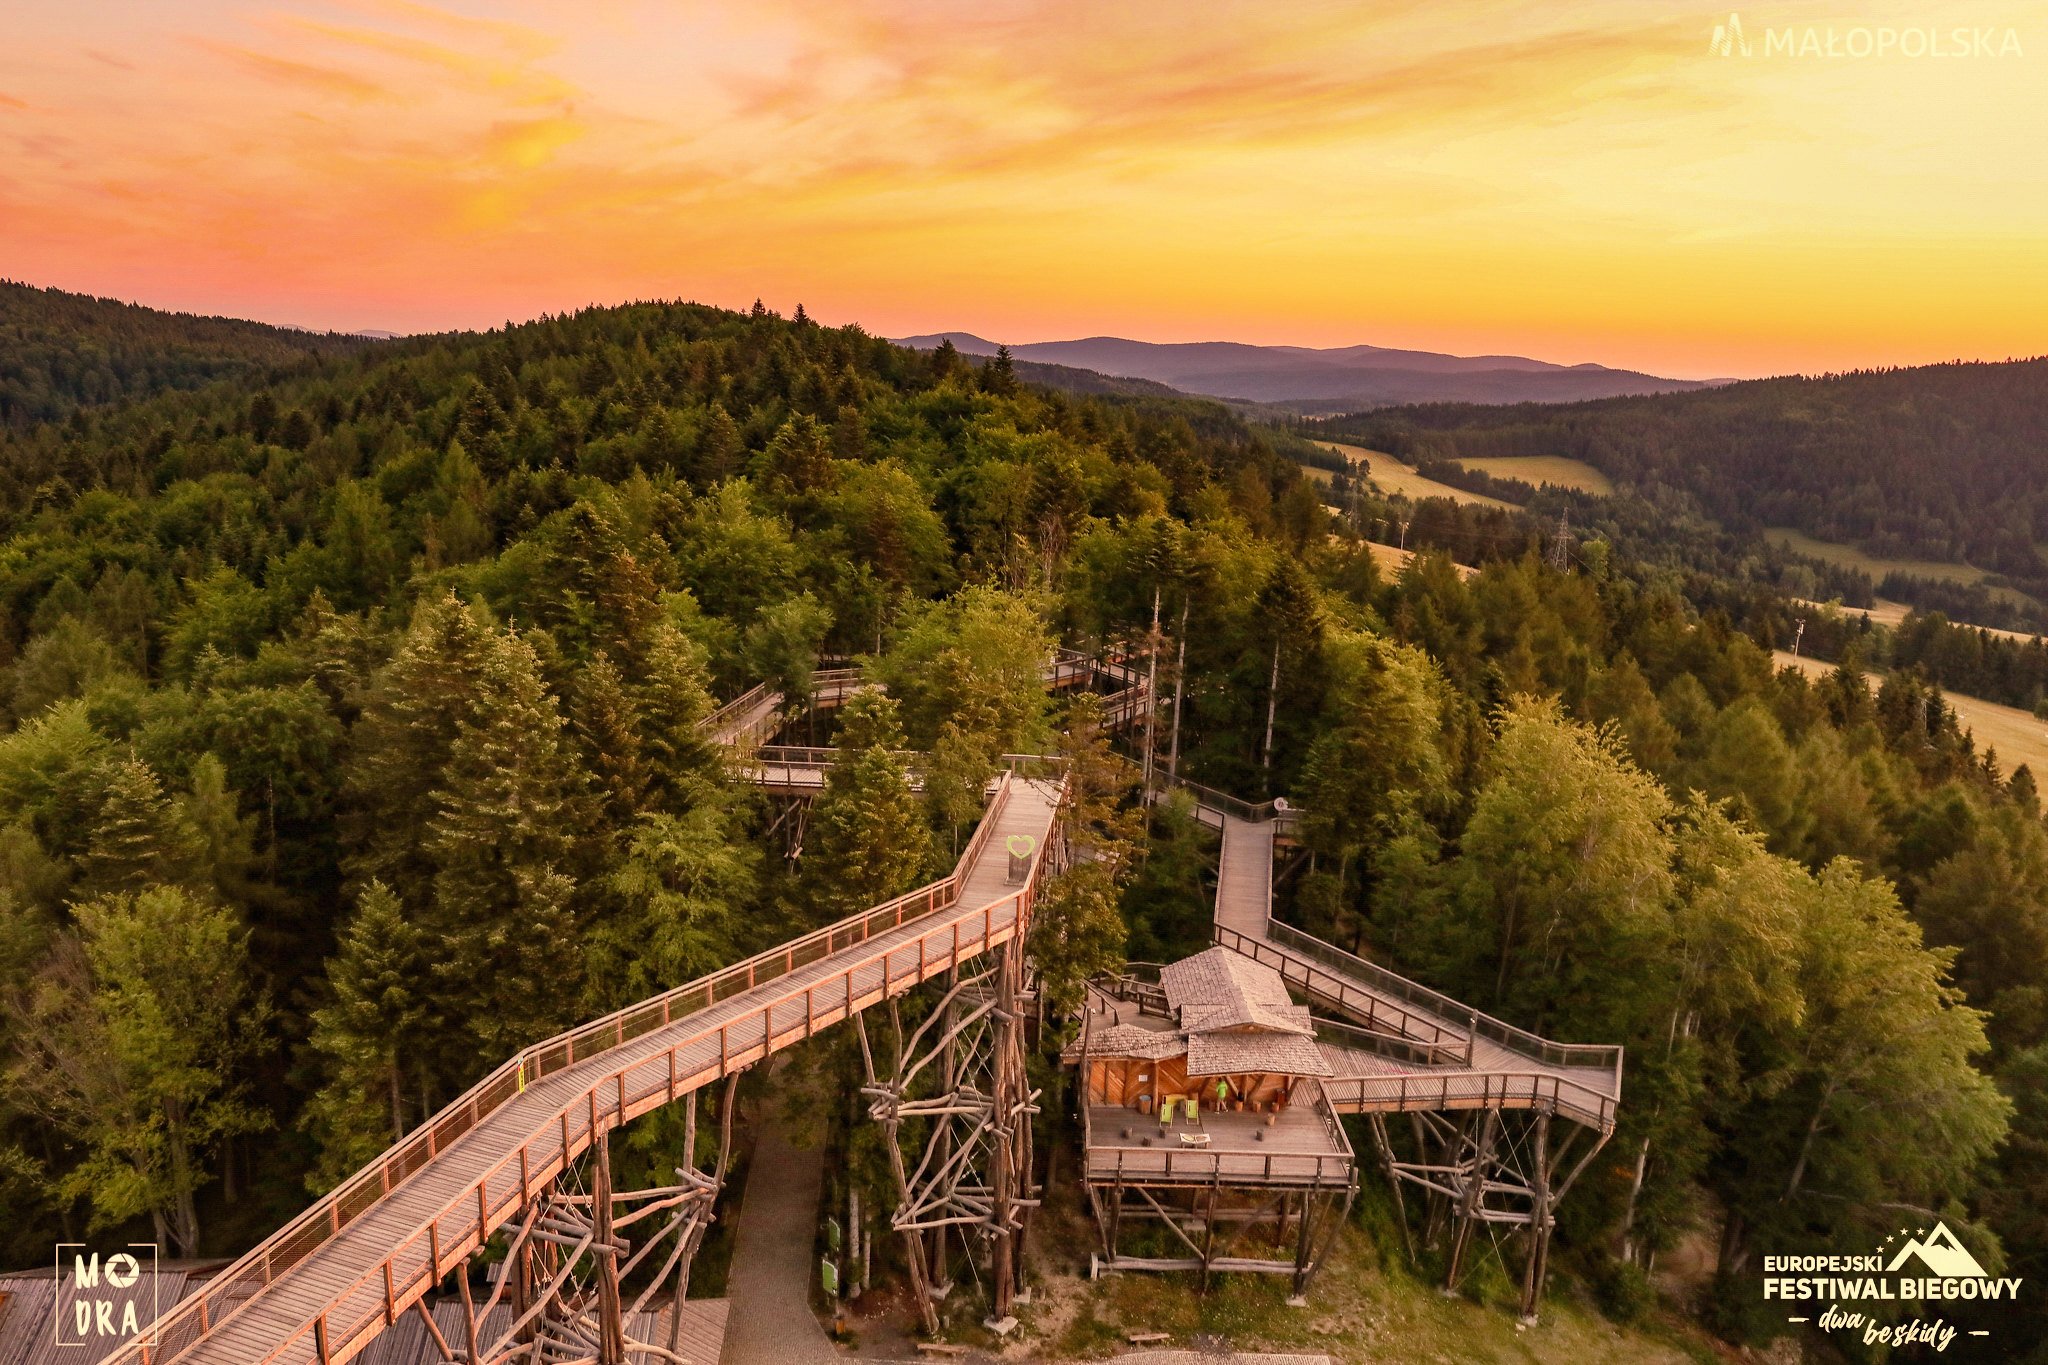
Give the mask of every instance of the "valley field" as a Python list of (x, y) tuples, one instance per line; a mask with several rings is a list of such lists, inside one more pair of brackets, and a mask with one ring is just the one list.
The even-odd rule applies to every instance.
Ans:
[[(2022, 763), (2038, 774), (2048, 773), (2048, 723), (2021, 709), (1945, 691), (1942, 700), (1954, 710), (1965, 728), (1973, 732), (1980, 752), (1987, 748), (1996, 749), (2001, 769), (2008, 773)], [(1823, 677), (1834, 670), (1834, 663), (1806, 656), (1795, 657), (1787, 650), (1774, 650), (1774, 658), (1779, 667), (1793, 666), (1811, 678)]]
[[(1873, 555), (1853, 545), (1821, 540), (1791, 527), (1766, 528), (1764, 534), (1769, 540), (1791, 551), (1831, 564), (1867, 573), (1874, 582), (1881, 582), (1886, 575), (1894, 572), (1967, 586), (1980, 584), (1988, 576), (1986, 571), (1969, 565), (1937, 561), (1889, 558)], [(2007, 588), (1990, 588), (1990, 592), (2002, 599), (2021, 605), (2031, 601), (2027, 596)]]
[(1518, 480), (1538, 488), (1549, 485), (1599, 496), (1612, 495), (1614, 483), (1605, 473), (1582, 461), (1562, 456), (1518, 456), (1514, 457), (1472, 458), (1459, 459), (1458, 463), (1468, 469), (1485, 473), (1493, 477)]
[[(1369, 462), (1371, 480), (1386, 491), (1418, 500), (1437, 497), (1468, 505), (1511, 509), (1515, 505), (1496, 498), (1462, 490), (1422, 476), (1412, 467), (1383, 452), (1332, 442), (1316, 442), (1326, 448), (1356, 459), (1363, 458)], [(1312, 470), (1327, 479), (1327, 472)]]

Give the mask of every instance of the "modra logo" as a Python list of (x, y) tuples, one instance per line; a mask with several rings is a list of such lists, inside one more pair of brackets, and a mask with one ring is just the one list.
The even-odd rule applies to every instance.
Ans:
[(1711, 55), (1728, 56), (1739, 54), (1746, 57), (1751, 55), (1750, 43), (1743, 30), (1739, 14), (1731, 11), (1725, 24), (1715, 24), (1711, 38), (1709, 51)]
[[(1932, 1227), (1902, 1228), (1886, 1236), (1871, 1255), (1764, 1256), (1764, 1298), (1782, 1302), (1828, 1304), (1818, 1315), (1787, 1316), (1791, 1323), (1812, 1323), (1825, 1332), (1847, 1331), (1859, 1335), (1865, 1345), (1927, 1345), (1937, 1352), (1945, 1351), (1959, 1333), (1941, 1317), (1882, 1321), (1876, 1312), (1856, 1311), (1857, 1303), (1882, 1304), (2016, 1299), (2022, 1284), (2021, 1277), (1993, 1277), (1942, 1221), (1936, 1220)], [(1972, 1330), (1969, 1335), (1986, 1336), (1985, 1330)]]
[(59, 1243), (56, 1249), (57, 1292), (53, 1324), (57, 1346), (97, 1346), (103, 1350), (154, 1329), (158, 1317), (157, 1290), (157, 1247), (140, 1242), (104, 1256), (83, 1244)]

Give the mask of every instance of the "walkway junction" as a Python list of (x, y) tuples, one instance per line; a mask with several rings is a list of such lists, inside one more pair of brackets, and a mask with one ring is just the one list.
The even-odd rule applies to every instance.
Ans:
[[(702, 978), (523, 1049), (390, 1149), (164, 1313), (155, 1330), (107, 1358), (119, 1365), (341, 1365), (396, 1330), (424, 1337), (440, 1361), (485, 1365), (709, 1363), (691, 1316), (661, 1310), (686, 1298), (690, 1269), (725, 1181), (733, 1090), (744, 1069), (848, 1021), (860, 1035), (870, 1113), (885, 1129), (899, 1193), (893, 1214), (928, 1330), (962, 1256), (986, 1265), (994, 1320), (1007, 1316), (1025, 1277), (1022, 1247), (1038, 1197), (1025, 1060), (1031, 979), (1022, 945), (1038, 888), (1066, 865), (1059, 818), (1067, 786), (1059, 760), (1015, 755), (989, 786), (984, 814), (953, 870), (939, 880)], [(1555, 1205), (1613, 1129), (1621, 1050), (1557, 1045), (1512, 1028), (1270, 918), (1274, 847), (1291, 834), (1291, 814), (1183, 784), (1223, 838), (1212, 950), (1161, 970), (1142, 967), (1094, 984), (1072, 1061), (1083, 1069), (1086, 1189), (1104, 1238), (1102, 1269), (1287, 1270), (1303, 1294), (1356, 1186), (1353, 1154), (1338, 1114), (1368, 1114), (1378, 1163), (1395, 1185), (1423, 1192), (1423, 1237), (1452, 1236), (1450, 1285), (1470, 1270), (1473, 1230), (1520, 1226), (1528, 1235), (1523, 1312), (1535, 1311)], [(792, 856), (834, 751), (770, 744), (805, 707), (831, 707), (868, 684), (852, 669), (828, 669), (799, 701), (757, 686), (704, 722), (738, 774), (769, 791)], [(615, 1190), (604, 1136), (654, 1109), (678, 1104), (694, 1136), (701, 1092), (716, 1086), (726, 1094), (717, 1160), (650, 1190)], [(1050, 686), (1101, 692), (1105, 723), (1124, 728), (1150, 712), (1151, 689), (1136, 665), (1062, 651), (1046, 668)], [(1292, 1218), (1297, 1252), (1287, 1263), (1234, 1255), (1216, 1225)], [(1119, 1254), (1120, 1221), (1147, 1215), (1174, 1229), (1187, 1254), (1152, 1261)], [(939, 1002), (906, 1030), (901, 997), (942, 980)], [(487, 1293), (473, 1289), (467, 1267), (488, 1249), (496, 1262)], [(877, 1009), (888, 1022), (882, 1049), (865, 1019)], [(1387, 1130), (1404, 1113), (1413, 1127), (1405, 1138)], [(923, 1141), (906, 1151), (903, 1123)]]

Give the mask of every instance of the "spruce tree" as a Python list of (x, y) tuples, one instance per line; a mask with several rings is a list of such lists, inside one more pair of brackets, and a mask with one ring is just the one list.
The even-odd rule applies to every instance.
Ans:
[(434, 865), (432, 927), (449, 945), (441, 965), (447, 1000), (474, 1037), (495, 1054), (531, 1042), (568, 1020), (576, 996), (578, 951), (570, 897), (575, 885), (564, 871), (578, 836), (579, 787), (557, 705), (543, 685), (534, 647), (516, 635), (494, 639), (481, 666), (477, 706), (454, 738), (426, 845)]
[(105, 795), (87, 849), (81, 858), (78, 894), (84, 898), (116, 893), (132, 893), (154, 883), (184, 886), (205, 879), (203, 840), (163, 791), (162, 785), (148, 765), (132, 755), (111, 765), (105, 776)]
[(405, 639), (390, 663), (377, 674), (351, 737), (353, 754), (345, 782), (351, 817), (347, 827), (351, 846), (343, 867), (358, 881), (380, 880), (403, 895), (420, 895), (432, 883), (436, 864), (426, 845), (439, 808), (438, 797), (459, 731), (475, 716), (482, 697), (484, 663), (491, 650), (491, 633), (476, 614), (451, 592), (417, 607)]
[(714, 403), (697, 445), (693, 472), (697, 483), (705, 487), (714, 486), (737, 474), (743, 448), (742, 435), (736, 422), (722, 404)]
[(372, 881), (360, 897), (357, 909), (342, 933), (339, 951), (327, 964), (328, 1003), (312, 1012), (311, 1048), (326, 1064), (327, 1080), (310, 1105), (306, 1122), (323, 1152), (312, 1183), (322, 1190), (404, 1135), (410, 1114), (425, 1115), (424, 1077), (408, 1073), (408, 1063), (438, 1023), (429, 939), (408, 920), (397, 898), (383, 883)]
[(691, 781), (715, 773), (717, 756), (697, 726), (714, 710), (702, 650), (676, 626), (664, 622), (650, 631), (642, 657), (640, 676), (631, 684), (630, 697), (638, 712), (651, 797), (673, 810), (683, 809)]
[(572, 727), (583, 749), (599, 798), (608, 817), (621, 828), (639, 815), (650, 779), (644, 758), (640, 715), (619, 671), (605, 651), (599, 650), (578, 677)]
[(880, 690), (863, 690), (845, 704), (841, 721), (840, 760), (832, 767), (812, 818), (803, 880), (818, 920), (837, 919), (910, 889), (926, 867), (932, 845), (921, 802), (912, 785), (901, 750), (905, 741), (895, 701)]

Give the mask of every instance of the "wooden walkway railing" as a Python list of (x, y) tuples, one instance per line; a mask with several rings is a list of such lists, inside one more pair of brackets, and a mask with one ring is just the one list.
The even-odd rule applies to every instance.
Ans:
[[(967, 849), (948, 877), (676, 989), (524, 1049), (407, 1137), (164, 1315), (153, 1332), (108, 1356), (108, 1365), (166, 1365), (173, 1360), (334, 1365), (351, 1357), (542, 1190), (603, 1133), (1008, 940), (1027, 922), (1039, 863), (1023, 886), (973, 906), (960, 903), (970, 877), (993, 839), (1013, 798), (1014, 778), (1005, 772)], [(345, 1258), (320, 1256), (391, 1203), (396, 1195), (431, 1206), (430, 1213)], [(1034, 791), (1030, 822), (1042, 840), (1059, 798)], [(496, 1126), (497, 1148), (462, 1141)], [(263, 1328), (237, 1332), (259, 1313), (267, 1315)], [(517, 1100), (523, 1123), (502, 1127)]]

